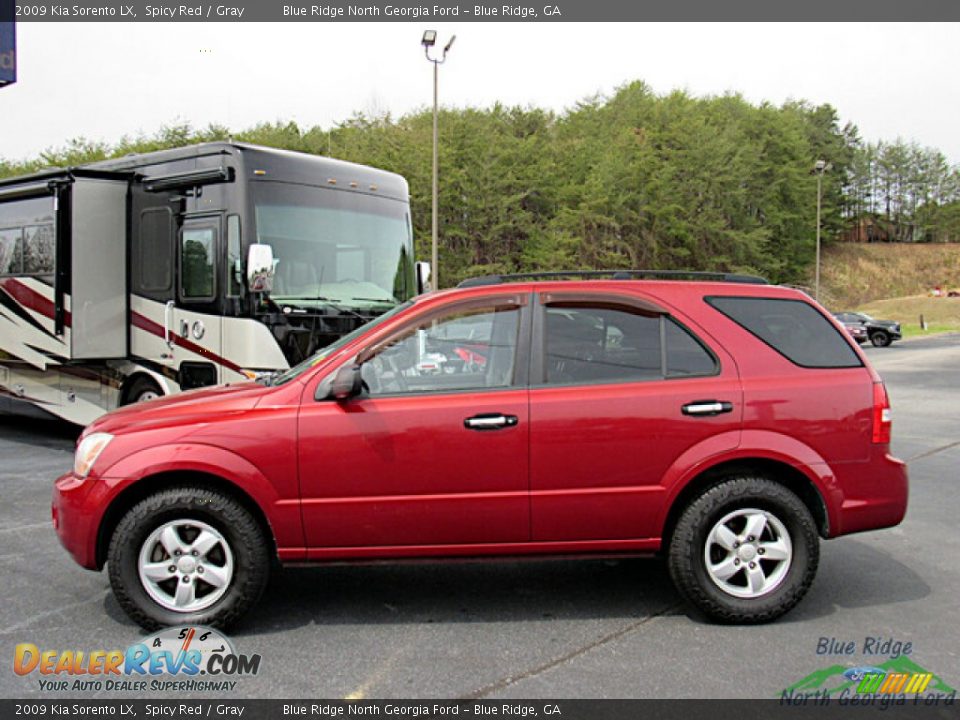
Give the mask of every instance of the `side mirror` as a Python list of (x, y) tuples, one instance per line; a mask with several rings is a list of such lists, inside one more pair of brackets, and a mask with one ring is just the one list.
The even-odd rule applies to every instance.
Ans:
[(430, 279), (432, 270), (430, 263), (421, 261), (415, 264), (417, 289), (417, 294), (422, 294), (431, 291)]
[(340, 368), (337, 372), (331, 385), (330, 396), (338, 402), (343, 402), (362, 393), (361, 365), (351, 363)]
[(275, 269), (275, 263), (271, 245), (259, 244), (250, 244), (248, 252), (247, 265), (247, 276), (248, 286), (251, 292), (269, 292), (272, 288)]

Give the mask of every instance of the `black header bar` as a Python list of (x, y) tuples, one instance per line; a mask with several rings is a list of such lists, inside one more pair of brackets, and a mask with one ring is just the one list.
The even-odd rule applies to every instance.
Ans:
[(857, 701), (822, 700), (811, 695), (805, 698), (758, 700), (577, 700), (523, 699), (354, 701), (303, 699), (280, 700), (204, 699), (153, 700), (133, 699), (80, 700), (39, 698), (20, 700), (0, 700), (0, 717), (51, 720), (73, 717), (142, 720), (146, 718), (168, 718), (175, 720), (238, 718), (245, 720), (344, 720), (351, 718), (377, 718), (381, 720), (473, 720), (478, 717), (493, 720), (723, 720), (849, 720), (919, 718), (958, 718), (955, 694), (934, 704), (921, 699), (876, 696), (871, 703), (862, 697)]
[[(337, 0), (229, 0), (225, 2), (173, 2), (169, 0), (86, 0), (80, 1), (18, 0), (16, 21), (21, 22), (320, 22), (520, 22), (739, 21), (846, 21), (855, 23), (877, 21), (935, 21), (960, 20), (960, 4), (954, 0), (727, 0), (505, 0), (497, 3), (486, 0), (360, 0), (352, 2)], [(585, 33), (583, 51), (587, 52), (591, 43), (603, 42)], [(721, 36), (725, 29), (718, 25), (717, 32)]]

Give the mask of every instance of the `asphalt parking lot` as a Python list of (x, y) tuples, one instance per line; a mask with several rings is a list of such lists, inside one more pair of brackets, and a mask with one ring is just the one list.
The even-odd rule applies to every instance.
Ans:
[[(960, 463), (960, 334), (901, 343), (866, 352), (887, 383), (894, 407), (894, 453), (910, 462), (911, 500), (907, 518), (901, 527), (823, 542), (820, 572), (810, 593), (797, 609), (777, 623), (759, 627), (722, 627), (689, 618), (659, 560), (513, 562), (287, 569), (276, 576), (257, 610), (230, 634), (239, 651), (262, 655), (260, 675), (242, 680), (234, 697), (389, 698), (528, 698), (771, 697), (815, 671), (834, 664), (875, 665), (887, 658), (863, 655), (864, 639), (877, 637), (912, 644), (910, 659), (955, 687), (960, 686), (960, 646), (955, 642), (960, 621), (960, 495), (956, 470)], [(15, 644), (29, 642), (48, 649), (122, 649), (144, 636), (128, 619), (111, 596), (106, 575), (81, 570), (62, 550), (49, 523), (50, 482), (71, 465), (75, 431), (62, 425), (0, 416), (0, 600), (0, 697), (42, 697), (36, 675), (21, 678), (11, 670)], [(821, 637), (856, 642), (857, 653), (849, 658), (816, 654)]]

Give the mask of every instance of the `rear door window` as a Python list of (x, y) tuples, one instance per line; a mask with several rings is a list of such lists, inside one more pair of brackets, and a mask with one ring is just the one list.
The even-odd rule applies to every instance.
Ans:
[(639, 313), (630, 308), (588, 307), (546, 307), (545, 337), (545, 366), (546, 382), (552, 384), (606, 382), (623, 382), (660, 379), (662, 363), (660, 336), (660, 316)]
[(811, 305), (801, 300), (755, 297), (727, 297), (715, 296), (705, 298), (709, 304), (798, 366), (809, 368), (842, 368), (862, 366), (862, 362), (849, 343), (831, 322)]
[(718, 368), (716, 359), (690, 332), (672, 320), (667, 320), (665, 324), (666, 358), (666, 376), (672, 377), (712, 375), (717, 372)]
[(613, 305), (608, 302), (555, 301), (544, 307), (543, 379), (546, 384), (585, 384), (648, 381), (670, 378), (712, 375), (718, 372), (717, 360), (711, 352), (683, 326), (664, 314), (652, 312), (628, 305)]

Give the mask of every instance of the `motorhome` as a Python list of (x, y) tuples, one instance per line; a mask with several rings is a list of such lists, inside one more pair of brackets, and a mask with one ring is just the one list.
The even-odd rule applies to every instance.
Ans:
[(0, 182), (0, 410), (25, 405), (82, 425), (115, 407), (193, 388), (250, 379), (294, 365), (324, 346), (417, 293), (419, 272), (415, 265), (407, 182), (397, 174), (331, 159), (231, 142), (215, 142), (45, 171)]

